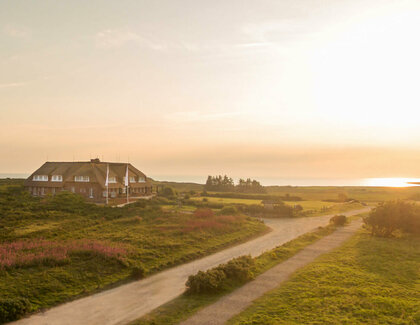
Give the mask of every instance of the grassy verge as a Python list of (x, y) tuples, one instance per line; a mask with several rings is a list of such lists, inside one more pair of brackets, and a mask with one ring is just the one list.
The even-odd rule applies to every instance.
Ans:
[(252, 306), (229, 322), (231, 324), (420, 324), (420, 238), (405, 236), (398, 238), (384, 238), (372, 237), (363, 230), (338, 249), (321, 257), (315, 262), (302, 269), (290, 280), (285, 284), (255, 301)]
[[(141, 325), (152, 324), (157, 325), (176, 324), (192, 315), (200, 309), (216, 301), (222, 296), (227, 294), (238, 288), (241, 284), (234, 283), (224, 291), (216, 294), (184, 294), (162, 306), (141, 318), (133, 322), (132, 325)], [(313, 243), (319, 239), (331, 233), (336, 229), (332, 225), (325, 227), (319, 227), (316, 231), (307, 233), (287, 243), (260, 255), (255, 258), (255, 266), (253, 273), (257, 276), (271, 268), (277, 264), (289, 258), (307, 246)]]

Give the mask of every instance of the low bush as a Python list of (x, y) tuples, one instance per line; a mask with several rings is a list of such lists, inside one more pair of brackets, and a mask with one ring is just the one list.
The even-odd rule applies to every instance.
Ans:
[(389, 201), (378, 206), (370, 212), (369, 216), (365, 217), (364, 220), (365, 224), (371, 229), (371, 234), (377, 236), (388, 237), (392, 237), (397, 230), (409, 233), (420, 235), (420, 207), (414, 204), (401, 201)]
[(146, 271), (144, 267), (140, 265), (141, 266), (137, 266), (132, 269), (132, 273), (131, 274), (133, 278), (139, 280), (137, 279), (142, 279), (146, 275)]
[(195, 275), (190, 275), (186, 283), (187, 288), (189, 293), (214, 293), (219, 291), (222, 287), (226, 279), (226, 275), (223, 271), (216, 269), (212, 269), (205, 272), (200, 271)]
[(335, 226), (341, 226), (345, 225), (347, 221), (347, 217), (344, 215), (335, 215), (330, 219), (330, 223), (334, 225)]
[(220, 265), (205, 272), (200, 271), (195, 275), (190, 275), (186, 283), (187, 289), (187, 293), (201, 294), (221, 292), (230, 285), (250, 281), (253, 277), (252, 269), (255, 264), (254, 259), (248, 255), (232, 259), (228, 263)]
[(160, 197), (161, 196), (168, 198), (172, 198), (176, 196), (176, 194), (175, 190), (171, 187), (165, 187), (158, 193)]
[(0, 299), (0, 323), (10, 322), (18, 319), (27, 313), (31, 310), (30, 304), (28, 300), (24, 298), (16, 298), (10, 299)]

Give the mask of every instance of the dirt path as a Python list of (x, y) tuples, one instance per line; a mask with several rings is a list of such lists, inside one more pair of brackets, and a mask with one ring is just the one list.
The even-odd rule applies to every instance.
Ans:
[(185, 325), (215, 325), (224, 324), (230, 319), (244, 310), (251, 305), (253, 301), (269, 291), (274, 289), (289, 278), (295, 271), (306, 265), (314, 260), (319, 256), (339, 246), (359, 229), (363, 221), (359, 219), (354, 221), (348, 226), (340, 229), (305, 248), (299, 253), (262, 274), (252, 281), (241, 287), (213, 304), (202, 309), (190, 318), (180, 324)]
[[(319, 226), (327, 225), (331, 215), (317, 217), (289, 219), (276, 219), (266, 220), (266, 224), (274, 230), (265, 235), (200, 259), (166, 270), (142, 280), (133, 282), (52, 308), (42, 313), (39, 313), (13, 323), (17, 325), (43, 325), (84, 324), (91, 325), (96, 324), (100, 325), (125, 324), (142, 316), (183, 293), (188, 276), (202, 270), (214, 267), (235, 257), (246, 254), (255, 256), (284, 243)], [(365, 212), (370, 209), (368, 208), (343, 213), (349, 216)]]

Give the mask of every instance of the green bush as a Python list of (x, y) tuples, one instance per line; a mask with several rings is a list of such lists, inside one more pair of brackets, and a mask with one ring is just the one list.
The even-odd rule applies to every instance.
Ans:
[(31, 310), (30, 304), (28, 300), (24, 298), (15, 298), (13, 299), (0, 299), (0, 323), (10, 322), (18, 319)]
[(132, 269), (132, 273), (131, 273), (133, 278), (136, 279), (141, 279), (145, 277), (146, 271), (144, 267), (142, 266), (137, 266)]
[(243, 283), (253, 279), (253, 274), (252, 269), (255, 263), (251, 256), (242, 256), (232, 259), (228, 263), (220, 265), (205, 272), (200, 271), (195, 275), (190, 275), (186, 284), (188, 293), (202, 294), (209, 293), (214, 293), (222, 291), (232, 283)]
[(341, 226), (345, 225), (347, 221), (347, 217), (344, 215), (335, 215), (330, 219), (330, 223), (336, 226)]
[(186, 283), (187, 289), (189, 293), (213, 293), (221, 290), (226, 279), (226, 275), (223, 271), (216, 269), (212, 269), (205, 272), (200, 271), (195, 275), (190, 275)]
[(176, 194), (175, 190), (171, 187), (164, 187), (162, 191), (159, 192), (159, 195), (167, 198), (172, 198), (176, 196)]
[(246, 282), (253, 279), (253, 275), (252, 268), (255, 265), (254, 260), (251, 256), (247, 255), (248, 256), (241, 256), (237, 258), (231, 259), (227, 264), (223, 264), (217, 268), (221, 270), (225, 273), (227, 279), (234, 281)]
[(420, 235), (420, 207), (413, 204), (401, 201), (390, 201), (380, 205), (371, 211), (369, 215), (363, 219), (365, 223), (371, 230), (372, 235), (386, 237), (392, 237), (398, 230), (414, 234)]

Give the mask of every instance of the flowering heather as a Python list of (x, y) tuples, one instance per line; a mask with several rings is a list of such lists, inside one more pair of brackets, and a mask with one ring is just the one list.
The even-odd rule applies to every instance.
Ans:
[(91, 240), (77, 240), (58, 242), (59, 241), (37, 240), (22, 240), (22, 241), (0, 244), (0, 269), (5, 268), (16, 267), (52, 261), (56, 262), (65, 261), (71, 252), (90, 252), (107, 257), (114, 258), (121, 260), (128, 253), (127, 249), (119, 245)]

